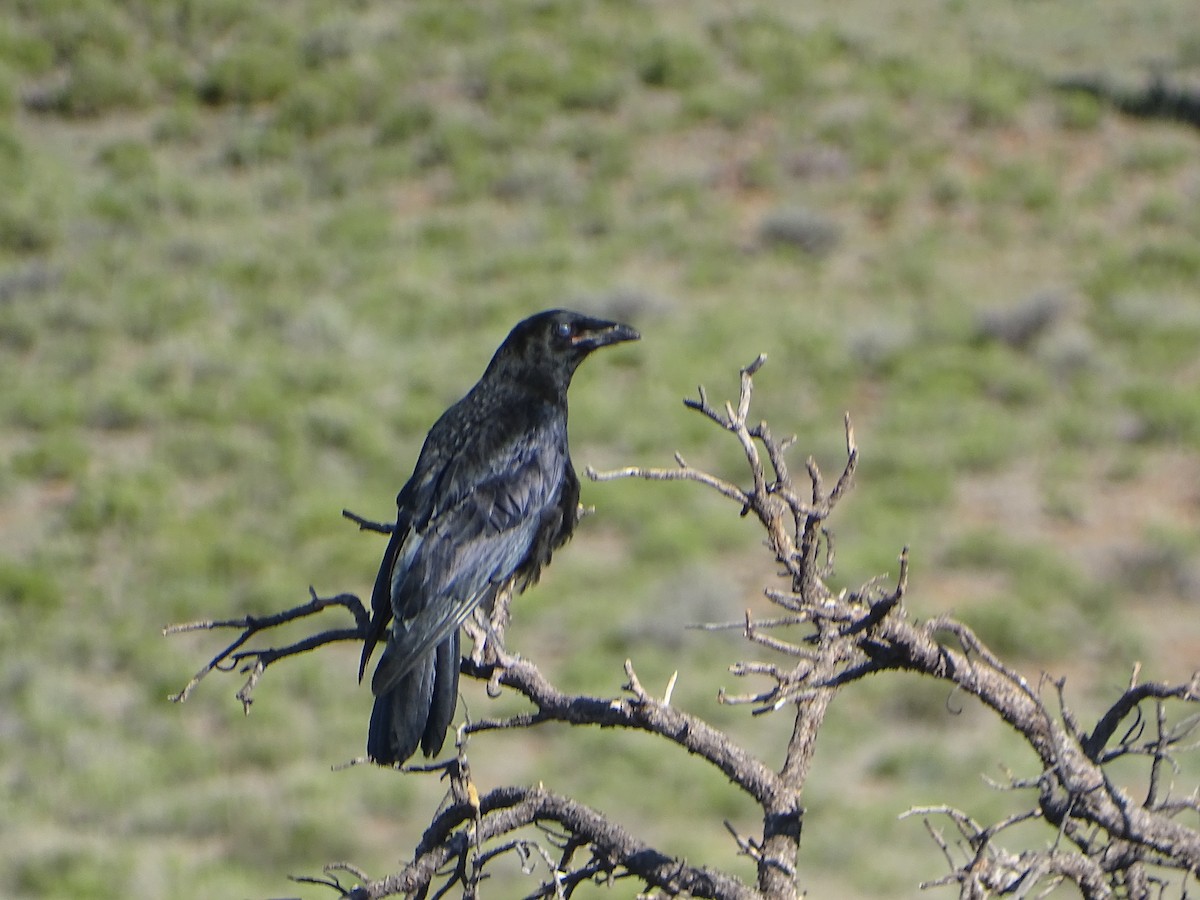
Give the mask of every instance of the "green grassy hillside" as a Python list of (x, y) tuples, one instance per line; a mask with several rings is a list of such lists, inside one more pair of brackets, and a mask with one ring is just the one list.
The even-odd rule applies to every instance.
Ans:
[[(857, 490), (837, 518), (839, 580), (853, 585), (894, 568), (900, 547), (911, 547), (913, 614), (956, 613), (1025, 672), (1066, 674), (1070, 700), (1095, 711), (1142, 661), (1144, 677), (1184, 680), (1200, 659), (1200, 130), (1125, 117), (1090, 96), (1051, 87), (1064, 74), (1200, 73), (1200, 23), (1189, 0), (1024, 3), (494, 2), (155, 0), (9, 0), (0, 21), (0, 754), (0, 895), (17, 898), (331, 896), (284, 879), (345, 858), (379, 876), (406, 856), (445, 790), (435, 779), (333, 765), (361, 753), (371, 696), (355, 682), (356, 648), (328, 649), (269, 671), (248, 719), (232, 696), (241, 681), (213, 675), (182, 708), (166, 700), (220, 644), (212, 635), (160, 636), (166, 622), (282, 609), (318, 592), (368, 591), (383, 544), (340, 519), (341, 507), (387, 519), (429, 424), (471, 384), (514, 321), (544, 306), (571, 305), (631, 320), (645, 340), (589, 361), (573, 387), (572, 437), (577, 465), (668, 464), (672, 453), (739, 477), (737, 446), (678, 403), (702, 381), (715, 401), (735, 394), (737, 369), (764, 351), (770, 360), (757, 379), (758, 411), (831, 471), (840, 465), (842, 411), (853, 414), (863, 455)], [(726, 663), (757, 653), (733, 637), (682, 631), (687, 622), (737, 618), (775, 574), (752, 523), (691, 485), (584, 484), (584, 502), (597, 508), (536, 589), (520, 600), (508, 642), (570, 689), (616, 693), (629, 656), (648, 688), (680, 670), (677, 702), (734, 729), (773, 760), (789, 725), (715, 704)], [(982, 818), (1015, 808), (978, 776), (1034, 763), (976, 708), (952, 715), (942, 692), (903, 680), (854, 687), (836, 703), (808, 790), (801, 880), (814, 897), (909, 897), (944, 864), (919, 822), (895, 820), (910, 803), (954, 802)], [(650, 841), (749, 876), (719, 820), (752, 823), (750, 810), (722, 781), (640, 735), (547, 731), (479, 740), (470, 759), (480, 785), (537, 780), (606, 808)], [(471, 687), (465, 705), (477, 717), (499, 707)]]

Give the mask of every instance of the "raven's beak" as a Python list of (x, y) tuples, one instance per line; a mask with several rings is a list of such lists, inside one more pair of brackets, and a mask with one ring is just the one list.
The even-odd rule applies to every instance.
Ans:
[(585, 329), (579, 331), (572, 339), (572, 345), (580, 349), (591, 350), (610, 345), (640, 339), (640, 334), (633, 328), (625, 324), (600, 320), (591, 320)]

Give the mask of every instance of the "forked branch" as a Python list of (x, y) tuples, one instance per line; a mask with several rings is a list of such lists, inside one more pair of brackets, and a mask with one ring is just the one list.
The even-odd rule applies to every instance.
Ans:
[[(248, 615), (234, 619), (220, 620), (203, 620), (165, 626), (162, 630), (164, 637), (187, 632), (226, 629), (241, 629), (241, 634), (203, 666), (180, 691), (169, 696), (170, 701), (184, 703), (204, 678), (214, 670), (226, 672), (239, 671), (250, 675), (237, 695), (247, 713), (253, 701), (252, 692), (267, 667), (278, 660), (313, 650), (326, 644), (341, 641), (363, 640), (368, 633), (369, 615), (358, 597), (351, 594), (342, 594), (323, 599), (310, 587), (310, 599), (308, 603), (274, 614), (263, 616)], [(258, 634), (294, 621), (316, 615), (333, 606), (339, 606), (349, 610), (356, 622), (355, 627), (327, 630), (285, 646), (260, 649), (240, 650), (244, 645)]]

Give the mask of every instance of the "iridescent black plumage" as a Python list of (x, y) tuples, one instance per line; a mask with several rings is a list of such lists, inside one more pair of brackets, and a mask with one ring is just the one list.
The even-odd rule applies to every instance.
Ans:
[(567, 390), (576, 367), (593, 349), (639, 337), (629, 326), (554, 309), (519, 322), (499, 348), (476, 386), (442, 415), (429, 432), (412, 476), (397, 496), (398, 516), (372, 592), (372, 633), (363, 647), (360, 680), (376, 643), (387, 631), (387, 644), (371, 681), (376, 700), (370, 723), (367, 752), (374, 761), (387, 765), (407, 760), (419, 746), (427, 756), (439, 752), (456, 706), (460, 657), (458, 628), (479, 604), (489, 605), (503, 591), (519, 592), (534, 581), (555, 550), (571, 537), (577, 518), (579, 483), (570, 459), (567, 432)]

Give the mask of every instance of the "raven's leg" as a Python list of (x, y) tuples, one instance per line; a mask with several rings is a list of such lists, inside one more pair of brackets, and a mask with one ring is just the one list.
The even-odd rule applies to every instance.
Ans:
[(496, 591), (490, 599), (480, 604), (463, 625), (473, 642), (473, 648), (470, 658), (476, 665), (494, 664), (503, 668), (512, 664), (517, 657), (507, 654), (503, 645), (503, 637), (510, 619), (510, 607), (514, 593), (511, 582)]

